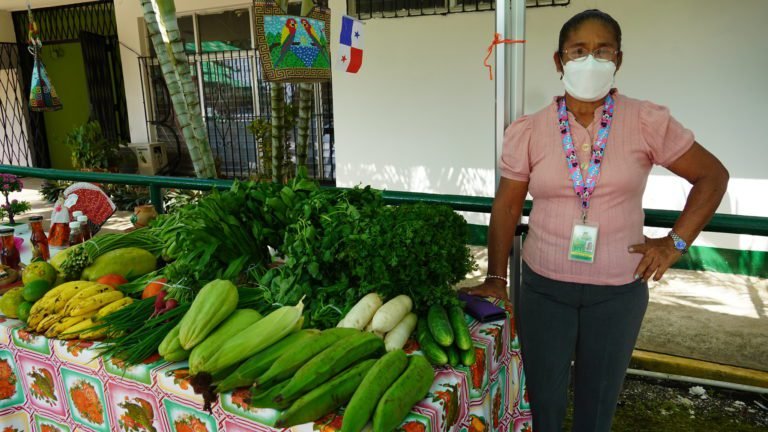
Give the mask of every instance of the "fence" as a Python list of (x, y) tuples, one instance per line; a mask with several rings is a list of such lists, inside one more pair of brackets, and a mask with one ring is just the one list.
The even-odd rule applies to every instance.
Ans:
[[(202, 110), (212, 151), (219, 164), (221, 177), (228, 178), (248, 178), (261, 172), (261, 154), (255, 137), (247, 128), (255, 120), (270, 121), (270, 84), (263, 79), (256, 50), (228, 50), (187, 55), (192, 76), (200, 90)], [(139, 60), (145, 98), (145, 115), (148, 125), (154, 126), (156, 139), (173, 144), (171, 173), (191, 174), (191, 162), (186, 151), (180, 144), (180, 134), (172, 114), (172, 105), (156, 58), (142, 56)], [(330, 83), (314, 84), (312, 114), (310, 123), (307, 165), (310, 176), (322, 181), (333, 183), (335, 176), (334, 142), (331, 91)], [(287, 152), (289, 160), (295, 164), (295, 138), (297, 133), (294, 124), (288, 134)], [(286, 102), (289, 112), (296, 109), (294, 102), (298, 89), (298, 85), (286, 85)]]

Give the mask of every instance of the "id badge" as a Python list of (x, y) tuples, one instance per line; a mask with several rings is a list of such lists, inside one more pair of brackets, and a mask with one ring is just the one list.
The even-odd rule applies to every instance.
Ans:
[(590, 263), (594, 263), (595, 251), (597, 243), (598, 229), (598, 224), (586, 222), (582, 220), (575, 220), (573, 226), (568, 258), (572, 261)]

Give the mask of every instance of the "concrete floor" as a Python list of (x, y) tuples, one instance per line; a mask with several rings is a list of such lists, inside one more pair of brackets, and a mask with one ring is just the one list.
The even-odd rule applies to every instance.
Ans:
[[(643, 350), (764, 371), (768, 371), (768, 279), (711, 272), (680, 270), (671, 269), (660, 282), (650, 282), (650, 301), (636, 348)], [(482, 280), (487, 268), (487, 249), (480, 247), (471, 247), (479, 267), (461, 287), (478, 283)]]
[[(768, 371), (768, 279), (718, 273), (681, 270), (669, 270), (662, 281), (650, 284), (650, 302), (637, 345), (638, 349), (747, 368)], [(34, 209), (23, 216), (41, 214), (49, 221), (52, 205), (43, 200), (37, 191), (41, 181), (34, 179), (25, 179), (25, 190), (12, 198), (29, 201)], [(467, 286), (479, 283), (487, 270), (487, 250), (482, 247), (471, 247), (480, 268), (469, 276), (460, 286)], [(116, 212), (104, 226), (101, 232), (120, 232), (131, 228), (130, 212)]]

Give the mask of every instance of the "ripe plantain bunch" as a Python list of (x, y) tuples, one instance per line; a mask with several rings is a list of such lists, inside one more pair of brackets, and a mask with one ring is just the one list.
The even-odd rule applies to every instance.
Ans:
[(88, 281), (75, 281), (62, 284), (49, 291), (32, 306), (27, 324), (29, 328), (50, 338), (67, 339), (78, 338), (88, 340), (98, 339), (105, 336), (102, 328), (90, 329), (99, 324), (99, 320), (109, 314), (134, 302), (131, 298), (124, 296), (122, 292), (110, 286)]

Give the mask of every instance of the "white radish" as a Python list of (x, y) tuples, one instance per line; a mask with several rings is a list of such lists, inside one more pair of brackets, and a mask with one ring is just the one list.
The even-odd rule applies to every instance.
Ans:
[(375, 293), (370, 293), (365, 296), (356, 304), (339, 323), (336, 327), (355, 328), (359, 330), (363, 330), (377, 311), (382, 306), (383, 300)]
[(373, 317), (372, 322), (372, 329), (377, 332), (386, 333), (393, 329), (412, 309), (413, 305), (411, 299), (405, 295), (399, 295), (380, 307)]
[(372, 321), (368, 323), (368, 324), (363, 331), (371, 333), (380, 338), (380, 339), (384, 339), (384, 333), (374, 331), (372, 328)]
[(416, 314), (410, 312), (406, 317), (397, 324), (386, 336), (384, 340), (387, 353), (404, 347), (409, 337), (413, 332), (416, 327), (418, 319)]

